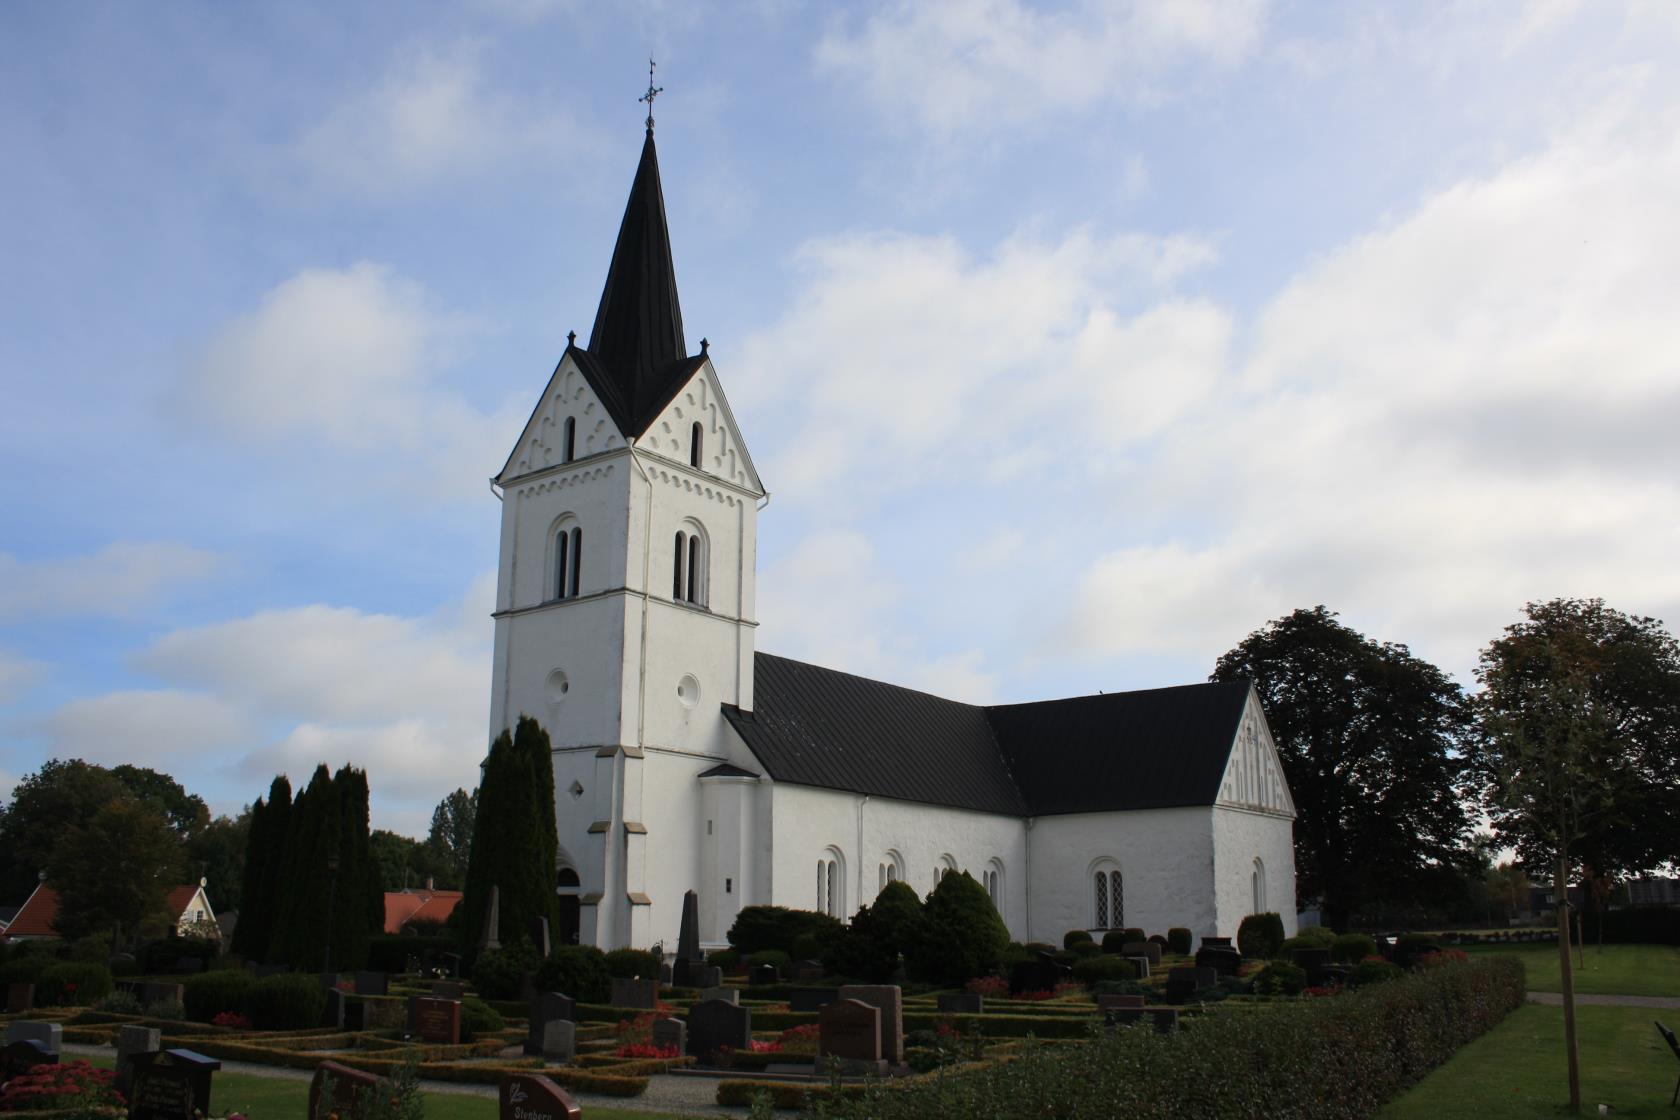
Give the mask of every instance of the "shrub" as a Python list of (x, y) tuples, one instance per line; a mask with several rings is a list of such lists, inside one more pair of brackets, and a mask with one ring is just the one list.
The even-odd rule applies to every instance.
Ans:
[(36, 1006), (86, 1006), (91, 1005), (110, 993), (115, 985), (109, 969), (105, 965), (82, 962), (65, 961), (49, 964), (36, 982)]
[(251, 986), (246, 997), (246, 1012), (256, 1027), (263, 1030), (286, 1030), (311, 1029), (320, 1026), (325, 1011), (326, 993), (314, 976), (299, 974), (283, 974), (258, 979)]
[(96, 1069), (85, 1059), (77, 1059), (68, 1063), (34, 1066), (26, 1073), (9, 1079), (0, 1095), (0, 1111), (10, 1115), (14, 1112), (52, 1111), (61, 1116), (101, 1116), (114, 1114), (106, 1110), (122, 1108), (122, 1097), (114, 1090), (115, 1070)]
[(461, 1041), (468, 1042), (483, 1035), (492, 1034), (505, 1028), (506, 1024), (502, 1015), (482, 1000), (469, 995), (462, 1002), (460, 1021)]
[(985, 889), (966, 872), (945, 874), (925, 899), (923, 927), (907, 955), (907, 970), (913, 979), (944, 986), (960, 986), (970, 979), (996, 971), (1010, 939), (1005, 926)]
[(641, 978), (658, 980), (661, 976), (662, 956), (650, 950), (639, 950), (631, 948), (620, 948), (605, 953), (605, 962), (609, 976), (614, 978), (629, 979)]
[(37, 954), (18, 954), (0, 969), (0, 983), (15, 983), (38, 984), (43, 973), (54, 963), (51, 958)]
[(1094, 942), (1089, 940), (1082, 942), (1076, 942), (1072, 947), (1072, 952), (1078, 957), (1082, 958), (1100, 955), (1104, 952), (1103, 948)]
[(1135, 927), (1127, 927), (1122, 930), (1126, 941), (1129, 943), (1135, 943), (1144, 942), (1146, 939), (1145, 931), (1141, 928)]
[(114, 978), (128, 978), (141, 975), (140, 967), (134, 956), (127, 954), (119, 954), (110, 958), (109, 965)]
[(726, 974), (733, 973), (740, 967), (741, 953), (737, 950), (731, 948), (713, 951), (706, 958), (708, 965), (720, 968)]
[(748, 906), (739, 912), (727, 935), (730, 946), (744, 953), (753, 953), (767, 948), (791, 953), (794, 940), (800, 933), (809, 932), (817, 936), (819, 944), (826, 944), (829, 939), (839, 934), (843, 927), (837, 919), (829, 915), (777, 906)]
[(922, 902), (907, 884), (895, 880), (884, 887), (872, 904), (860, 908), (841, 936), (831, 941), (822, 959), (831, 973), (878, 983), (890, 980), (911, 944), (920, 936), (925, 919)]
[(442, 954), (455, 951), (457, 947), (455, 940), (447, 936), (389, 935), (380, 934), (368, 938), (368, 967), (373, 970), (399, 974), (411, 971), (410, 962), (421, 968)]
[(748, 961), (749, 967), (758, 967), (771, 964), (777, 968), (778, 974), (785, 975), (791, 962), (791, 957), (786, 951), (775, 949), (762, 949), (751, 954)]
[(1360, 987), (1398, 979), (1404, 975), (1404, 969), (1378, 956), (1373, 956), (1358, 963), (1354, 968), (1348, 982), (1351, 987)]
[(1439, 952), (1441, 948), (1439, 941), (1432, 935), (1420, 933), (1407, 933), (1399, 936), (1395, 946), (1393, 958), (1395, 963), (1403, 968), (1411, 967), (1420, 957)]
[(1136, 980), (1137, 970), (1134, 962), (1117, 956), (1101, 954), (1100, 949), (1097, 954), (1083, 958), (1075, 963), (1072, 970), (1074, 978), (1089, 987), (1102, 982)]
[(1182, 956), (1189, 956), (1193, 946), (1193, 939), (1192, 932), (1186, 927), (1173, 927), (1168, 930), (1166, 941), (1172, 953)]
[(1377, 954), (1377, 947), (1374, 938), (1367, 934), (1359, 933), (1348, 933), (1337, 936), (1331, 947), (1333, 959), (1338, 962), (1347, 963), (1356, 963)]
[(1075, 944), (1092, 942), (1093, 938), (1090, 932), (1082, 929), (1068, 930), (1063, 936), (1063, 948), (1071, 950)]
[(183, 982), (183, 1004), (187, 1018), (200, 1022), (213, 1022), (216, 1016), (223, 1013), (244, 1011), (250, 991), (258, 981), (250, 973), (217, 971), (189, 977)]
[(1297, 939), (1302, 942), (1302, 947), (1323, 948), (1332, 948), (1337, 935), (1332, 929), (1319, 925), (1301, 928), (1297, 934)]
[(1281, 916), (1274, 912), (1247, 915), (1240, 923), (1237, 938), (1238, 949), (1242, 957), (1253, 960), (1271, 959), (1277, 955), (1284, 941), (1284, 929)]
[(605, 956), (597, 947), (580, 945), (559, 946), (538, 968), (537, 985), (540, 991), (553, 991), (571, 996), (575, 1001), (591, 1003), (604, 1003), (610, 998), (610, 977), (606, 967)]
[(125, 990), (115, 990), (98, 1001), (94, 1006), (94, 1010), (112, 1014), (139, 1015), (142, 1009), (138, 999), (132, 992)]
[(180, 1022), (185, 1019), (184, 1007), (181, 1001), (171, 998), (167, 998), (145, 1005), (141, 1013), (149, 1018), (161, 1020)]
[(1291, 963), (1282, 960), (1272, 962), (1252, 978), (1252, 992), (1261, 995), (1298, 995), (1307, 988), (1307, 975), (1304, 969)]
[(1103, 953), (1120, 953), (1126, 943), (1124, 931), (1116, 930), (1111, 930), (1104, 933), (1100, 947)]
[(481, 953), (473, 967), (471, 977), (474, 987), (483, 998), (501, 1000), (516, 999), (521, 995), (525, 973), (535, 971), (539, 963), (538, 953), (528, 940), (521, 938), (502, 948)]

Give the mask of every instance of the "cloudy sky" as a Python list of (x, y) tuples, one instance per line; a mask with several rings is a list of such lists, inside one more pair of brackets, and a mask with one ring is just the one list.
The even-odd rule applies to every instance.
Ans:
[(0, 793), (51, 756), (156, 765), (232, 812), (283, 769), (299, 780), (319, 760), (369, 767), (376, 825), (421, 832), (438, 798), (472, 780), (486, 737), (498, 503), (488, 487), (573, 328), (587, 335), (640, 144), (647, 55), (659, 58), (658, 142), (690, 346), (704, 335), (773, 500), (760, 519), (760, 648), (981, 702), (1197, 681), (1241, 637), (1294, 608), (1325, 603), (1366, 634), (1407, 644), (1469, 684), (1478, 649), (1534, 598), (1598, 595), (1625, 610), (1680, 619), (1680, 7), (1669, 0), (1319, 4), (1281, 0), (675, 4), (497, 0), (458, 4), (63, 4), (22, 0), (0, 8)]

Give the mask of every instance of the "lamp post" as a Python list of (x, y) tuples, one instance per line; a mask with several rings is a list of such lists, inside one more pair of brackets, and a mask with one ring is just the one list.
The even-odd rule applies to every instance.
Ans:
[(325, 962), (325, 971), (332, 972), (332, 932), (336, 878), (340, 865), (340, 857), (335, 854), (328, 857), (327, 864), (328, 887)]

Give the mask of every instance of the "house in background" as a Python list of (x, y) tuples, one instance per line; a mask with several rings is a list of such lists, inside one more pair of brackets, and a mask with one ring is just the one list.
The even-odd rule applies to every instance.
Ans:
[[(56, 925), (60, 903), (58, 892), (43, 881), (36, 888), (0, 934), (0, 941), (12, 942), (60, 938)], [(201, 879), (197, 885), (187, 884), (172, 889), (166, 899), (167, 911), (175, 934), (185, 934), (194, 923), (207, 921), (215, 928), (216, 918), (206, 893), (207, 880)], [(218, 927), (214, 936), (221, 937)]]
[(412, 932), (417, 923), (444, 923), (462, 899), (462, 891), (434, 890), (429, 879), (426, 888), (409, 888), (396, 892), (385, 892), (384, 897), (384, 933), (391, 934)]

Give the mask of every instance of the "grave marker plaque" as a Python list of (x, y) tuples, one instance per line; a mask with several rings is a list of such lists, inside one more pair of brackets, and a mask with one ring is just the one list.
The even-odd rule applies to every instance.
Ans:
[(380, 1079), (375, 1075), (328, 1060), (319, 1063), (310, 1084), (308, 1099), (309, 1117), (319, 1116), (319, 1103), (329, 1078), (332, 1082), (331, 1108), (347, 1116), (353, 1113), (363, 1095), (376, 1088)]
[(976, 1014), (983, 1013), (984, 1007), (983, 998), (979, 993), (971, 992), (948, 993), (939, 993), (937, 1000), (937, 1011), (946, 1014)]
[(654, 1021), (650, 1030), (650, 1042), (656, 1047), (664, 1049), (674, 1049), (676, 1056), (683, 1056), (687, 1051), (687, 1025), (682, 1021), (671, 1017)]
[(749, 1049), (751, 1034), (751, 1014), (749, 1010), (720, 1000), (709, 1000), (695, 1004), (690, 1008), (687, 1026), (689, 1052), (699, 1058), (703, 1064), (715, 1065), (719, 1051), (726, 1047), (733, 1050)]
[(840, 1000), (855, 999), (881, 1009), (881, 1037), (883, 1058), (897, 1066), (904, 1063), (904, 1032), (902, 1022), (902, 991), (897, 985), (846, 985), (839, 989)]
[(556, 1083), (541, 1075), (531, 1074), (507, 1075), (501, 1082), (498, 1094), (499, 1109), (498, 1120), (581, 1120), (582, 1110)]
[(210, 1115), (212, 1074), (222, 1066), (219, 1061), (186, 1049), (173, 1049), (160, 1052), (133, 1055), (133, 1092), (130, 1102), (129, 1120), (194, 1120), (195, 1114)]
[(819, 1014), (819, 1055), (838, 1057), (847, 1061), (880, 1064), (883, 1060), (882, 1019), (881, 1009), (853, 998), (843, 998), (822, 1008)]
[(133, 1075), (133, 1058), (136, 1054), (156, 1052), (161, 1049), (161, 1032), (158, 1028), (130, 1025), (119, 1028), (116, 1043), (117, 1054), (115, 1086), (126, 1100), (131, 1094)]
[(545, 1061), (561, 1064), (568, 1064), (574, 1060), (576, 1053), (576, 1023), (570, 1020), (556, 1019), (546, 1022), (543, 1026), (541, 1049), (541, 1055)]
[(453, 1000), (459, 1001), (464, 998), (464, 985), (458, 982), (448, 981), (437, 981), (433, 983), (431, 995), (434, 999)]
[(8, 983), (6, 989), (4, 1009), (6, 1013), (13, 1014), (27, 1012), (33, 1008), (34, 998), (34, 985), (30, 983)]
[(411, 997), (409, 1001), (409, 1023), (411, 1032), (419, 1036), (421, 1040), (428, 1043), (454, 1045), (460, 1042), (459, 1034), (461, 1005), (460, 1001), (425, 997)]
[(546, 992), (538, 995), (530, 1006), (528, 1036), (523, 1048), (526, 1056), (538, 1056), (544, 1052), (544, 1029), (548, 1023), (561, 1020), (575, 1021), (575, 1002), (569, 997), (557, 992)]
[(643, 1009), (656, 1009), (658, 1001), (658, 981), (654, 979), (631, 979), (613, 978), (611, 986), (611, 1004), (616, 1007)]
[(789, 989), (788, 993), (790, 1010), (800, 1012), (816, 1012), (823, 1006), (834, 1002), (840, 998), (838, 988), (803, 987)]

